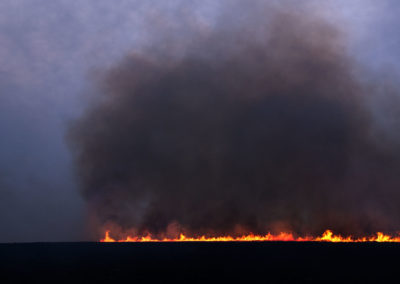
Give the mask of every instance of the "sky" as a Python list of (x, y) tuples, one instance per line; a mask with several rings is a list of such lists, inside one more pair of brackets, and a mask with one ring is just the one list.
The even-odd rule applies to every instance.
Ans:
[[(100, 0), (94, 1), (78, 0), (74, 1), (64, 0), (51, 1), (43, 0), (1, 0), (0, 5), (0, 114), (0, 242), (65, 241), (87, 240), (87, 217), (85, 203), (79, 192), (79, 183), (75, 173), (73, 159), (66, 138), (67, 130), (72, 120), (80, 116), (91, 99), (95, 96), (96, 74), (108, 68), (128, 54), (142, 51), (152, 47), (167, 44), (175, 39), (161, 37), (159, 30), (166, 29), (179, 38), (186, 35), (186, 27), (180, 25), (179, 17), (190, 15), (196, 23), (207, 28), (212, 27), (227, 1), (204, 1), (120, 0), (116, 1)], [(310, 1), (268, 1), (275, 5), (312, 9), (339, 26), (346, 32), (349, 52), (374, 75), (397, 77), (400, 70), (400, 36), (398, 32), (400, 5), (397, 0), (344, 0)]]

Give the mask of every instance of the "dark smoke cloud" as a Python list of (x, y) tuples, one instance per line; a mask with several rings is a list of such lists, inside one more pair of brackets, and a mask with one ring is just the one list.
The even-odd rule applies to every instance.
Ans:
[(181, 231), (193, 234), (260, 233), (290, 230), (299, 234), (318, 234), (329, 228), (341, 233), (361, 234), (382, 230), (392, 232), (399, 228), (400, 202), (398, 170), (400, 164), (398, 142), (380, 144), (375, 116), (370, 104), (375, 89), (363, 83), (355, 71), (360, 69), (347, 54), (345, 38), (339, 29), (311, 13), (298, 13), (282, 10), (272, 12), (264, 7), (238, 17), (226, 13), (214, 27), (192, 29), (185, 39), (184, 48), (179, 40), (162, 46), (155, 46), (146, 53), (130, 55), (106, 73), (102, 81), (98, 99), (71, 128), (70, 136), (84, 195), (100, 231), (109, 226), (117, 226), (123, 231), (134, 229), (137, 233), (172, 234)]

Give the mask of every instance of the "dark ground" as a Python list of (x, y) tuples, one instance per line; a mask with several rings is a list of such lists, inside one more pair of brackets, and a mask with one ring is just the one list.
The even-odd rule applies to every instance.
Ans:
[(231, 242), (227, 243), (40, 243), (18, 244), (0, 244), (0, 283), (48, 283), (159, 283), (204, 283), (209, 282), (230, 283), (234, 282), (277, 283), (364, 283), (374, 281), (378, 283), (397, 283), (400, 260), (400, 244), (388, 243), (362, 243), (354, 244), (274, 242), (260, 242), (244, 243)]

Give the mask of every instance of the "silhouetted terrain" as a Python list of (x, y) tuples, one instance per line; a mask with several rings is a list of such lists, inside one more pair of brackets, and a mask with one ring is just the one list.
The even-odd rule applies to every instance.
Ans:
[(255, 243), (102, 243), (54, 243), (0, 244), (0, 283), (38, 282), (69, 283), (83, 282), (88, 283), (162, 283), (170, 282), (191, 283), (226, 283), (240, 281), (244, 283), (308, 283), (312, 282), (323, 283), (356, 283), (374, 281), (378, 283), (396, 276), (400, 251), (400, 245), (391, 243), (361, 243), (355, 244), (271, 242)]

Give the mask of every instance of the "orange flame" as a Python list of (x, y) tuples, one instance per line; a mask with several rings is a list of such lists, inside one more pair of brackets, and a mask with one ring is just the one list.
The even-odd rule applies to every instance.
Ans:
[(330, 230), (326, 230), (320, 237), (294, 237), (292, 233), (281, 232), (280, 234), (274, 235), (269, 233), (265, 235), (256, 235), (252, 234), (236, 237), (228, 236), (208, 237), (204, 236), (196, 237), (188, 237), (181, 233), (179, 238), (161, 238), (163, 239), (154, 238), (150, 235), (140, 237), (134, 236), (129, 236), (124, 239), (116, 240), (110, 236), (110, 231), (106, 231), (104, 239), (101, 239), (100, 242), (241, 242), (264, 241), (285, 241), (308, 242), (400, 242), (400, 235), (395, 237), (378, 232), (374, 235), (368, 237), (356, 238), (349, 236), (344, 237), (340, 235), (336, 235)]

